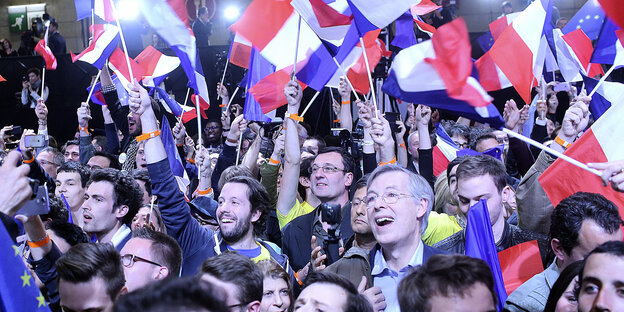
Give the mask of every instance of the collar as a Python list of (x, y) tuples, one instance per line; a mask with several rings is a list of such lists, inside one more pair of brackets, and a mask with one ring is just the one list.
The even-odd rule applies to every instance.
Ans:
[[(371, 274), (373, 276), (382, 274), (385, 270), (392, 271), (394, 270), (390, 269), (383, 255), (382, 248), (378, 248), (375, 252), (374, 257), (374, 266), (372, 269)], [(401, 272), (406, 268), (414, 267), (422, 264), (424, 256), (424, 244), (422, 240), (420, 240), (417, 248), (414, 254), (408, 263), (408, 265), (400, 270)]]
[(546, 282), (549, 288), (551, 289), (558, 278), (560, 274), (559, 269), (556, 263), (557, 259), (555, 259), (551, 265), (544, 271)]
[(121, 227), (120, 227), (112, 238), (110, 242), (114, 247), (117, 247), (127, 236), (131, 234), (131, 230), (127, 225), (123, 224), (122, 225)]

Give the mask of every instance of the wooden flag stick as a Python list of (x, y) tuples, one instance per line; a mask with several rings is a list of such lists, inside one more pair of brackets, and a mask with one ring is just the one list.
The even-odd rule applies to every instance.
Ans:
[(592, 173), (600, 177), (602, 174), (598, 170), (590, 168), (585, 164), (553, 149), (543, 144), (522, 135), (506, 128), (501, 129), (509, 135), (525, 142), (543, 150), (556, 156), (568, 162), (573, 165)]

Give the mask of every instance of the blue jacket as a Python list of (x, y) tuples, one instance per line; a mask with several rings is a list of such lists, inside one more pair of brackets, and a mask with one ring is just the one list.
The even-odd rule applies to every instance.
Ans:
[[(153, 193), (158, 197), (158, 205), (169, 235), (176, 239), (183, 252), (182, 275), (196, 275), (199, 271), (200, 267), (204, 260), (217, 255), (227, 250), (220, 233), (202, 227), (191, 215), (190, 208), (178, 186), (169, 166), (169, 160), (165, 159), (156, 163), (147, 165), (151, 180)], [(262, 241), (257, 241), (268, 250), (272, 258), (277, 261), (294, 279), (293, 273), (290, 267), (288, 257), (277, 252), (268, 244)]]

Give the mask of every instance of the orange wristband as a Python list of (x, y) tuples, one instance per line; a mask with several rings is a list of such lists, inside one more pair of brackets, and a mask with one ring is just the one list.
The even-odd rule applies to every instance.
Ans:
[(396, 162), (396, 157), (393, 158), (393, 159), (387, 162), (381, 162), (380, 161), (379, 166), (391, 164), (395, 164)]
[(340, 119), (337, 119), (333, 120), (334, 123), (336, 123), (340, 122)]
[(299, 279), (298, 274), (298, 272), (294, 272), (294, 276), (296, 280), (299, 285), (303, 286), (303, 282)]
[(84, 131), (88, 133), (89, 133), (88, 127), (84, 127), (78, 126), (79, 130)]
[(350, 101), (342, 101), (341, 104), (343, 105), (347, 105), (351, 103)]
[(186, 158), (187, 162), (194, 164), (195, 162), (195, 160), (191, 158)]
[(136, 137), (137, 142), (143, 141), (149, 139), (159, 136), (162, 133), (158, 130), (156, 130), (156, 131), (148, 133), (145, 133), (141, 135)]
[(22, 162), (28, 164), (33, 163), (35, 159), (34, 157), (32, 158), (27, 160), (23, 160)]
[(270, 157), (269, 162), (273, 164), (278, 165), (280, 164), (280, 160), (276, 160), (272, 158), (271, 159)]
[(219, 107), (221, 108), (226, 106), (226, 104), (220, 104)]
[(30, 248), (39, 248), (49, 243), (50, 242), (50, 238), (49, 235), (45, 235), (47, 236), (38, 241), (32, 242), (34, 241), (29, 241), (27, 242)]
[(399, 147), (406, 148), (405, 142), (404, 142), (400, 144)]
[(198, 194), (201, 195), (206, 195), (212, 192), (212, 188), (210, 186), (210, 188), (204, 191), (198, 190), (197, 191)]
[(177, 147), (181, 147), (184, 146), (184, 143), (180, 143), (182, 144), (176, 144)]
[(289, 118), (296, 121), (301, 122), (303, 122), (304, 119), (296, 114), (289, 114), (288, 118)]
[(555, 141), (555, 142), (561, 146), (565, 149), (568, 149), (571, 145), (572, 144), (562, 139), (558, 136), (556, 136)]

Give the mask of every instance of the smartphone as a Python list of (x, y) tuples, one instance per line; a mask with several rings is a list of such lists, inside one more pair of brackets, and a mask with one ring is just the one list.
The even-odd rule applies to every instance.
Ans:
[(48, 194), (47, 185), (41, 185), (35, 180), (30, 180), (30, 186), (33, 190), (33, 194), (30, 200), (25, 203), (20, 209), (17, 214), (28, 216), (45, 214), (49, 212), (49, 199)]
[(386, 112), (384, 116), (385, 118), (389, 123), (390, 127), (393, 132), (398, 133), (400, 132), (400, 130), (396, 122), (396, 121), (400, 120), (400, 113), (396, 112)]
[(15, 126), (10, 130), (5, 133), (10, 136), (21, 136), (23, 130), (22, 126)]
[(44, 135), (40, 134), (38, 135), (26, 135), (24, 138), (25, 147), (28, 148), (40, 148), (45, 147), (45, 139)]
[(554, 91), (556, 92), (565, 91), (569, 91), (570, 89), (570, 83), (568, 82), (561, 82), (563, 83), (559, 83), (554, 86)]

